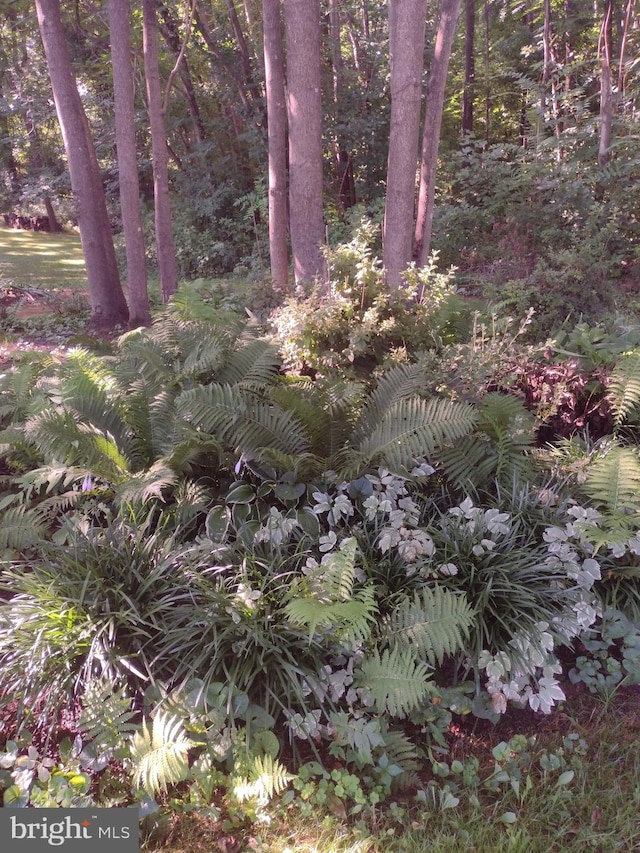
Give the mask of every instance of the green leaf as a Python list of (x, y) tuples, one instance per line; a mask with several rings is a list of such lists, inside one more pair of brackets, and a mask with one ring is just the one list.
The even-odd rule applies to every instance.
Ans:
[(357, 674), (357, 684), (379, 713), (388, 713), (393, 716), (404, 717), (417, 708), (425, 701), (428, 695), (429, 668), (424, 662), (415, 660), (410, 649), (401, 650), (396, 648), (383, 650), (382, 656), (376, 648), (372, 656), (364, 659)]
[(3, 803), (5, 808), (24, 808), (28, 806), (29, 802), (29, 791), (22, 791), (15, 783), (5, 790), (3, 796)]
[(412, 598), (408, 598), (397, 607), (390, 615), (383, 626), (382, 639), (388, 641), (392, 648), (412, 648), (414, 653), (422, 652), (433, 666), (436, 662), (442, 664), (444, 658), (453, 654), (463, 647), (474, 619), (474, 612), (464, 595), (460, 595), (441, 587), (436, 586), (432, 588), (425, 587), (421, 595), (416, 592)]
[(559, 787), (569, 784), (573, 779), (576, 773), (572, 770), (567, 770), (562, 773), (558, 778), (556, 785)]
[(150, 794), (166, 789), (170, 785), (187, 778), (189, 771), (187, 757), (188, 751), (196, 744), (184, 735), (181, 720), (160, 711), (155, 717), (151, 726), (144, 720), (140, 731), (134, 734), (131, 743), (131, 755), (134, 766), (134, 781)]

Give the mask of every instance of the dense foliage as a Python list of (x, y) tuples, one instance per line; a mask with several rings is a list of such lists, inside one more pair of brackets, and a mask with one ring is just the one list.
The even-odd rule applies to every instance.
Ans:
[[(579, 327), (554, 346), (526, 343), (527, 319), (520, 328), (461, 303), (450, 276), (428, 271), (421, 279), (434, 301), (392, 309), (388, 322), (367, 327), (367, 314), (389, 311), (373, 248), (349, 243), (335, 254), (336, 294), (320, 303), (325, 314), (291, 302), (263, 325), (244, 319), (217, 286), (184, 287), (151, 328), (125, 333), (104, 356), (85, 347), (11, 367), (2, 377), (2, 547), (11, 555), (2, 573), (0, 656), (4, 701), (18, 701), (16, 734), (6, 745), (2, 775), (6, 805), (140, 802), (146, 814), (179, 807), (239, 818), (259, 815), (275, 795), (300, 807), (335, 795), (355, 815), (403, 788), (420, 787), (415, 768), (441, 754), (448, 726), (459, 713), (497, 720), (513, 702), (549, 714), (564, 697), (563, 678), (605, 690), (638, 678), (638, 458), (635, 423), (640, 387), (635, 339)], [(52, 760), (30, 745), (28, 773), (20, 750), (30, 731), (57, 756)], [(592, 383), (598, 406), (584, 404), (585, 383)], [(74, 743), (59, 740), (69, 726), (77, 735)], [(405, 315), (412, 334), (397, 340)], [(598, 424), (597, 442), (584, 428)], [(332, 761), (346, 769), (333, 776)]]
[[(494, 722), (515, 707), (550, 715), (565, 698), (567, 679), (607, 698), (621, 685), (640, 683), (640, 588), (638, 226), (637, 64), (628, 61), (639, 29), (605, 35), (619, 71), (613, 141), (599, 158), (602, 46), (593, 5), (485, 6), (483, 59), (471, 77), (460, 37), (454, 49), (442, 137), (431, 261), (406, 269), (401, 287), (387, 291), (382, 260), (382, 212), (389, 127), (386, 3), (327, 3), (324, 51), (326, 274), (316, 287), (294, 293), (269, 286), (263, 61), (257, 4), (247, 0), (241, 21), (233, 3), (199, 2), (188, 25), (172, 2), (158, 8), (164, 80), (176, 69), (164, 103), (180, 289), (148, 328), (133, 329), (104, 342), (63, 329), (68, 348), (5, 363), (0, 380), (0, 684), (0, 705), (11, 720), (0, 756), (0, 784), (5, 806), (138, 805), (151, 824), (171, 812), (198, 812), (234, 825), (266, 817), (273, 799), (306, 817), (318, 808), (375, 821), (377, 806), (401, 793), (418, 807), (454, 808), (462, 787), (480, 788), (479, 767), (451, 759), (446, 736), (462, 715)], [(7, 48), (0, 63), (0, 196), (3, 208), (38, 217), (50, 203), (67, 228), (76, 224), (51, 101), (33, 82), (45, 73), (31, 18), (18, 2), (2, 20)], [(73, 61), (104, 175), (113, 230), (122, 251), (105, 30), (100, 7), (79, 4), (71, 21)], [(481, 784), (519, 796), (530, 744), (516, 739), (496, 747), (494, 772)], [(154, 269), (151, 160), (141, 88), (136, 89), (136, 126), (149, 268)], [(544, 758), (559, 787), (571, 784), (569, 764), (582, 747), (567, 737), (563, 755)], [(30, 326), (2, 307), (2, 332), (48, 334), (51, 318)], [(459, 143), (463, 99), (471, 94), (479, 112)], [(356, 195), (345, 200), (339, 165), (346, 154)], [(133, 16), (134, 53), (140, 53), (139, 21)], [(438, 23), (428, 21), (430, 46)]]

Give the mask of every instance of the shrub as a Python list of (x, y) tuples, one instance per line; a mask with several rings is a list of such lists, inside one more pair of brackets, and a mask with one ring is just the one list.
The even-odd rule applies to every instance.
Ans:
[(385, 286), (382, 264), (371, 247), (375, 236), (375, 227), (365, 220), (356, 231), (352, 240), (327, 252), (330, 286), (319, 286), (306, 298), (290, 299), (270, 317), (274, 338), (280, 345), (286, 370), (317, 376), (335, 372), (343, 376), (369, 376), (372, 371), (390, 361), (406, 361), (422, 350), (440, 348), (443, 344), (465, 338), (471, 326), (472, 307), (456, 295), (452, 271), (441, 273), (437, 272), (435, 256), (425, 269), (409, 268), (404, 275), (405, 283), (399, 293), (391, 294)]

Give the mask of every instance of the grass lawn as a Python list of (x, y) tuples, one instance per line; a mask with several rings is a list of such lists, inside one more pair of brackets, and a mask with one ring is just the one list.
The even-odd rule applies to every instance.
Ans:
[(10, 283), (22, 288), (43, 288), (49, 290), (64, 289), (85, 290), (87, 286), (85, 264), (79, 237), (72, 233), (51, 234), (47, 233), (16, 230), (4, 227), (0, 229), (0, 283), (5, 285)]

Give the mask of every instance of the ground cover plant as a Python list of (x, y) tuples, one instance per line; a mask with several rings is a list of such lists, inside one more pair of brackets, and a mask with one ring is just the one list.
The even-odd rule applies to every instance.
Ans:
[[(637, 725), (627, 703), (640, 679), (636, 417), (639, 395), (637, 339), (579, 327), (554, 343), (525, 342), (529, 318), (511, 323), (487, 306), (461, 305), (450, 274), (424, 273), (425, 306), (397, 306), (400, 325), (421, 316), (420, 334), (399, 336), (394, 306), (378, 295), (377, 261), (363, 244), (335, 253), (342, 264), (334, 307), (321, 322), (333, 349), (327, 359), (313, 310), (291, 303), (268, 323), (238, 310), (238, 298), (203, 283), (183, 288), (150, 328), (128, 331), (105, 346), (87, 338), (58, 357), (49, 353), (7, 366), (0, 380), (0, 542), (4, 551), (0, 606), (0, 655), (4, 735), (0, 778), (5, 806), (139, 803), (147, 847), (178, 846), (191, 821), (222, 849), (284, 849), (278, 838), (318, 813), (345, 849), (422, 849), (428, 836), (447, 850), (462, 838), (488, 849), (547, 849), (606, 845), (616, 831), (621, 843), (633, 844), (636, 819), (624, 810), (615, 818), (588, 793), (589, 816), (580, 801), (592, 788), (598, 726), (572, 710), (585, 694), (595, 696), (593, 709), (625, 707), (630, 730)], [(632, 778), (637, 753), (607, 740), (600, 751)], [(554, 742), (534, 738), (536, 726), (557, 725)], [(580, 430), (598, 415), (598, 440)], [(506, 734), (492, 742), (489, 725)]]

